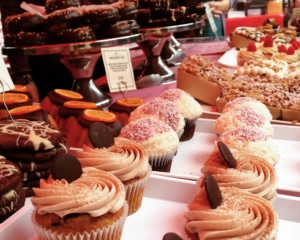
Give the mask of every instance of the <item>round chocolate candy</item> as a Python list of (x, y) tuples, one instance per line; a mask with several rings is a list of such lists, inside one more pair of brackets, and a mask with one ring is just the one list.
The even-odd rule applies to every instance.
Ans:
[(53, 161), (51, 170), (51, 174), (53, 179), (60, 179), (58, 180), (64, 179), (69, 183), (77, 179), (81, 176), (82, 172), (82, 167), (78, 159), (74, 156), (70, 154), (65, 153), (58, 155)]

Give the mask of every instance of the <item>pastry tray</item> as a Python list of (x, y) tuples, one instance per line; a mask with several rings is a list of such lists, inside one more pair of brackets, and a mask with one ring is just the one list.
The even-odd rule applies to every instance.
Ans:
[[(209, 119), (199, 118), (198, 120), (194, 137), (190, 140), (185, 142), (180, 142), (177, 153), (173, 160), (170, 172), (159, 172), (155, 171), (152, 173), (159, 175), (194, 180), (198, 179), (200, 175), (200, 170), (206, 160), (213, 149), (214, 141), (217, 140), (217, 135), (212, 132), (214, 121), (214, 119)], [(280, 152), (280, 159), (275, 167), (279, 180), (278, 191), (281, 192), (290, 193), (291, 195), (300, 196), (300, 183), (299, 179), (300, 171), (300, 161), (299, 157), (300, 141), (300, 126), (273, 124), (274, 128), (274, 136), (273, 138), (275, 143), (278, 147)]]
[[(191, 200), (195, 191), (195, 181), (152, 175), (147, 185), (142, 205), (138, 211), (127, 218), (125, 224), (121, 240), (162, 240), (163, 236), (166, 232), (175, 232), (180, 234), (181, 224), (182, 224), (183, 214), (186, 210), (187, 203)], [(300, 239), (300, 215), (295, 213), (295, 209), (300, 209), (300, 198), (282, 195), (278, 195), (274, 205), (280, 217), (279, 233), (278, 240), (289, 239)], [(0, 233), (1, 239), (11, 239), (34, 240), (39, 240), (31, 223), (30, 217), (33, 210), (31, 203), (28, 198), (26, 205), (2, 224), (0, 224)]]

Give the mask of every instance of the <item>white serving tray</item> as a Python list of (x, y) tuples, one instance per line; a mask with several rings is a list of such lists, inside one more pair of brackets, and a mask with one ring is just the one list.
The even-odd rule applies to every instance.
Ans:
[[(200, 175), (200, 170), (206, 160), (213, 149), (214, 140), (217, 140), (217, 136), (212, 131), (214, 119), (207, 119), (199, 118), (197, 123), (195, 135), (191, 140), (184, 142), (180, 142), (176, 156), (174, 157), (170, 172), (169, 173), (153, 171), (153, 173), (159, 175), (194, 180), (198, 179)], [(274, 128), (274, 141), (280, 151), (280, 161), (275, 165), (279, 180), (278, 191), (293, 195), (300, 196), (300, 160), (299, 156), (300, 144), (300, 127), (298, 126), (273, 124)]]
[[(122, 240), (162, 240), (163, 236), (166, 232), (175, 232), (180, 234), (180, 228), (183, 218), (183, 214), (186, 210), (187, 203), (191, 200), (195, 192), (195, 181), (180, 179), (152, 175), (147, 185), (143, 201), (141, 208), (135, 213), (127, 218), (125, 224), (122, 237)], [(278, 195), (274, 205), (280, 217), (278, 240), (287, 240), (300, 239), (300, 215), (294, 211), (300, 208), (300, 198), (288, 196)], [(30, 218), (33, 208), (29, 200), (25, 206), (10, 218), (0, 225), (0, 238), (10, 240), (39, 240), (32, 226)]]
[(218, 63), (226, 67), (233, 68), (237, 68), (238, 66), (237, 62), (237, 58), (238, 50), (235, 48), (231, 48), (231, 49), (227, 51), (218, 59)]

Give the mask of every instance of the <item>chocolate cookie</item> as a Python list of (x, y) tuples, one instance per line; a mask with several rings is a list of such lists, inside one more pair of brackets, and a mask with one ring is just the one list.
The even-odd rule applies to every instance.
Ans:
[(59, 130), (53, 126), (43, 121), (33, 121), (22, 119), (17, 119), (13, 122), (9, 120), (0, 120), (0, 149), (5, 150), (17, 150), (24, 149), (37, 151), (42, 150), (46, 150), (51, 149), (63, 142), (63, 137)]
[(10, 161), (1, 156), (0, 161), (0, 223), (6, 219), (10, 216), (16, 211), (24, 205), (25, 199), (25, 195), (22, 188), (23, 188), (22, 175), (21, 170), (14, 164)]
[(90, 141), (95, 148), (107, 148), (113, 145), (114, 143), (114, 136), (112, 131), (110, 127), (103, 123), (99, 122), (93, 122), (89, 127), (88, 135), (90, 140)]
[(0, 161), (0, 195), (2, 195), (8, 192), (9, 190), (14, 189), (16, 188), (20, 181), (21, 183), (22, 179), (22, 174), (20, 169), (14, 164), (10, 161), (1, 156)]

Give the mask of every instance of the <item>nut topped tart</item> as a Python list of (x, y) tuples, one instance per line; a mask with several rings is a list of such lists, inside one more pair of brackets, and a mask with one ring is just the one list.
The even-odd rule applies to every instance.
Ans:
[[(113, 174), (91, 167), (82, 168), (76, 157), (68, 154), (58, 156), (55, 160), (50, 177), (46, 180), (42, 179), (38, 188), (34, 188), (35, 195), (31, 200), (35, 209), (32, 215), (32, 221), (39, 237), (43, 239), (92, 239), (117, 240), (121, 239), (122, 230), (127, 215), (128, 207), (125, 198), (125, 188), (119, 179)], [(71, 174), (68, 170), (72, 169)]]

